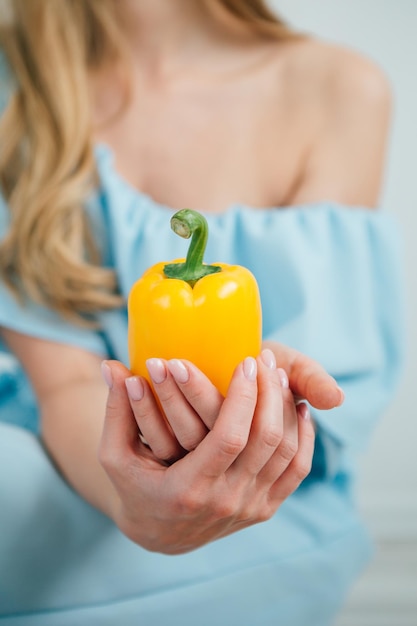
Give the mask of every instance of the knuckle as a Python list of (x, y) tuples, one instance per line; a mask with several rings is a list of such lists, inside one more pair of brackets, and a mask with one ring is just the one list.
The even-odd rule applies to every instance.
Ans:
[(110, 420), (119, 414), (120, 410), (120, 406), (116, 401), (114, 394), (109, 394), (107, 401), (106, 408), (106, 418)]
[(304, 455), (299, 455), (294, 458), (292, 465), (293, 472), (295, 476), (299, 482), (303, 481), (308, 475), (310, 473), (312, 466), (312, 458)]
[(229, 521), (234, 519), (238, 516), (239, 508), (239, 500), (238, 495), (228, 492), (223, 495), (216, 494), (201, 488), (189, 486), (188, 488), (181, 489), (175, 496), (175, 509), (178, 516), (189, 519), (203, 516), (213, 523), (220, 521)]
[(245, 448), (247, 441), (247, 437), (242, 434), (244, 433), (228, 433), (219, 439), (218, 446), (222, 454), (233, 457), (238, 455)]
[(255, 396), (254, 392), (252, 388), (248, 386), (244, 386), (240, 391), (239, 396), (239, 401), (241, 405), (241, 406), (246, 407), (251, 406), (253, 405), (255, 400)]
[(156, 387), (156, 391), (161, 403), (168, 405), (174, 403), (177, 397), (175, 391), (172, 386), (168, 384), (161, 383)]
[(199, 444), (202, 441), (203, 437), (198, 434), (194, 434), (186, 433), (181, 435), (179, 439), (180, 439), (181, 445), (185, 450), (190, 451), (194, 450)]
[(179, 516), (182, 517), (189, 517), (201, 513), (206, 507), (205, 497), (201, 490), (190, 488), (184, 488), (177, 492), (174, 497), (175, 503), (175, 507)]
[(268, 383), (272, 391), (280, 395), (283, 394), (283, 390), (282, 385), (279, 378), (277, 370), (271, 371), (272, 376), (269, 379)]
[(251, 525), (257, 523), (260, 518), (260, 513), (258, 509), (258, 505), (250, 501), (246, 503), (246, 504), (240, 513), (239, 520), (245, 524)]
[(311, 427), (306, 430), (303, 434), (303, 438), (304, 442), (308, 447), (312, 449), (314, 448), (315, 436), (315, 431), (313, 426), (311, 424)]
[(162, 461), (170, 462), (178, 458), (179, 452), (179, 447), (172, 443), (154, 443), (152, 446), (152, 451), (156, 458)]
[(242, 513), (241, 517), (244, 522), (251, 524), (255, 524), (264, 522), (269, 520), (272, 516), (275, 511), (270, 505), (267, 498), (263, 497), (261, 501), (255, 504), (251, 504), (247, 505)]
[(217, 519), (225, 520), (229, 520), (235, 517), (237, 508), (235, 503), (231, 497), (226, 499), (222, 498), (217, 499), (213, 505), (213, 511)]
[(285, 460), (290, 461), (295, 457), (298, 451), (298, 442), (292, 438), (288, 438), (284, 437), (281, 442), (280, 447), (280, 454)]
[(100, 446), (97, 454), (98, 460), (100, 464), (105, 470), (109, 475), (114, 475), (120, 472), (120, 460), (118, 456), (115, 451), (111, 449), (107, 446)]
[(101, 445), (100, 447), (97, 456), (99, 462), (101, 466), (105, 468), (106, 470), (110, 468), (111, 462), (110, 457), (106, 449), (104, 449)]
[(186, 386), (186, 396), (190, 404), (193, 405), (195, 404), (198, 405), (204, 400), (204, 396), (203, 387), (200, 385), (194, 385), (189, 382)]
[(277, 425), (273, 425), (264, 430), (262, 434), (262, 438), (264, 445), (275, 449), (281, 444), (283, 435), (282, 429)]
[(271, 519), (275, 512), (274, 508), (268, 505), (266, 505), (258, 512), (257, 521), (260, 523), (266, 522)]

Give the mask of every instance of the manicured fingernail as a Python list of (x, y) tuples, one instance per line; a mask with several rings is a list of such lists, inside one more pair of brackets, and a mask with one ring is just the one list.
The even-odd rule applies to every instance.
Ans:
[(342, 388), (338, 386), (337, 389), (339, 390), (340, 394), (340, 400), (338, 406), (342, 405), (345, 399), (345, 394)]
[(146, 365), (151, 378), (154, 383), (159, 384), (163, 382), (166, 378), (166, 371), (165, 366), (162, 360), (158, 358), (151, 358), (146, 361)]
[(107, 362), (103, 361), (101, 364), (101, 368), (102, 376), (105, 382), (109, 389), (111, 389), (113, 385), (113, 379), (111, 369)]
[(310, 412), (308, 407), (306, 403), (302, 402), (297, 405), (297, 412), (300, 417), (306, 421), (310, 419)]
[(257, 372), (257, 365), (256, 360), (252, 357), (246, 357), (243, 363), (243, 369), (245, 377), (249, 380), (252, 381), (256, 380)]
[(266, 349), (262, 351), (261, 356), (263, 362), (267, 367), (271, 369), (275, 369), (276, 367), (276, 361), (274, 353), (270, 349)]
[(129, 378), (125, 379), (125, 383), (129, 397), (134, 401), (139, 401), (143, 398), (144, 394), (144, 388), (142, 380), (138, 377), (134, 376)]
[(286, 389), (289, 388), (289, 382), (288, 377), (284, 369), (280, 368), (278, 368), (278, 372), (281, 384), (282, 387)]
[(176, 382), (183, 384), (189, 381), (189, 373), (186, 367), (182, 361), (178, 359), (172, 359), (167, 362), (168, 368)]

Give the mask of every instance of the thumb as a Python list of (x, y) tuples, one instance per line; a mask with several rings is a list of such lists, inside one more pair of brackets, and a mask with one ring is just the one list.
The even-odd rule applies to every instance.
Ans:
[(108, 395), (105, 412), (105, 416), (100, 449), (100, 458), (104, 460), (109, 458), (115, 460), (125, 458), (129, 450), (132, 450), (132, 444), (136, 443), (138, 439), (138, 428), (132, 412), (125, 385), (125, 379), (131, 375), (131, 372), (121, 363), (117, 361), (102, 361), (102, 374), (108, 388)]
[(296, 397), (307, 400), (312, 406), (318, 409), (330, 409), (342, 405), (344, 398), (344, 394), (333, 377), (328, 374), (321, 364), (293, 348), (284, 345), (273, 341), (267, 341), (263, 343), (263, 348), (269, 348), (274, 352), (278, 366), (283, 368), (287, 372), (291, 390)]

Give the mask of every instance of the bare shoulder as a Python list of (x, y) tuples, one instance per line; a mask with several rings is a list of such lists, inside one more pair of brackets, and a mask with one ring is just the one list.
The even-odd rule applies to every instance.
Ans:
[(309, 37), (287, 46), (286, 55), (288, 67), (295, 79), (293, 83), (295, 88), (299, 86), (309, 90), (311, 97), (319, 99), (321, 106), (335, 107), (357, 103), (361, 105), (369, 104), (373, 106), (389, 107), (391, 102), (391, 87), (387, 76), (381, 67), (374, 61), (354, 49), (317, 39)]
[(392, 98), (389, 80), (377, 63), (357, 51), (331, 43), (308, 38), (288, 48), (288, 64), (295, 79), (292, 84), (303, 104), (304, 113), (311, 121), (309, 156), (296, 199), (304, 201), (326, 199), (355, 204), (373, 206), (377, 204), (384, 174), (385, 152), (390, 123)]
[(313, 47), (316, 48), (317, 61), (322, 63), (323, 78), (326, 82), (328, 88), (325, 92), (329, 99), (329, 105), (339, 105), (345, 102), (349, 104), (354, 103), (362, 105), (389, 107), (391, 102), (391, 89), (389, 81), (385, 73), (379, 65), (369, 58), (353, 50), (335, 45), (316, 42)]

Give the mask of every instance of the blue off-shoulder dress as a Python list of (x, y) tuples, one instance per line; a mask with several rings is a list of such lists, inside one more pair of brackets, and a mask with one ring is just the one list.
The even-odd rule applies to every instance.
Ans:
[[(168, 556), (149, 552), (127, 540), (108, 519), (84, 502), (63, 480), (41, 446), (36, 403), (25, 375), (4, 345), (0, 347), (0, 624), (15, 626), (160, 626), (172, 623), (184, 626), (330, 626), (350, 587), (371, 555), (371, 543), (355, 510), (354, 491), (357, 455), (365, 450), (372, 428), (392, 397), (401, 369), (403, 346), (403, 305), (400, 242), (393, 219), (383, 212), (325, 204), (264, 210), (235, 205), (221, 215), (208, 215), (210, 237), (205, 261), (243, 264), (252, 270), (259, 283), (264, 317), (264, 337), (289, 344), (320, 361), (347, 393), (344, 406), (329, 412), (312, 411), (318, 429), (312, 473), (270, 520), (181, 556)], [(169, 230), (170, 210), (129, 186), (115, 171), (109, 149), (97, 146), (97, 163), (100, 185), (85, 207), (106, 265), (115, 269), (123, 295), (150, 264), (183, 256), (187, 243)], [(125, 308), (101, 314), (99, 331), (76, 328), (52, 312), (35, 305), (22, 308), (0, 282), (0, 325), (34, 337), (78, 346), (105, 358), (117, 358), (127, 364), (127, 316)], [(0, 240), (7, 232), (10, 217), (4, 201), (0, 201)]]

